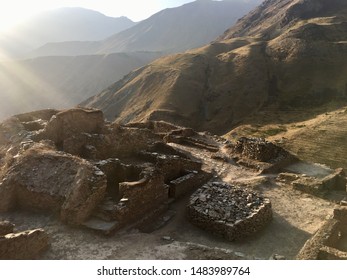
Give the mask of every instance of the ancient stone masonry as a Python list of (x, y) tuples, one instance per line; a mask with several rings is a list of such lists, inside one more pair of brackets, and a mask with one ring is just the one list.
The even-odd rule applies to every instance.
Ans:
[(96, 206), (103, 199), (106, 189), (106, 178), (103, 173), (88, 162), (82, 159), (57, 151), (51, 150), (42, 144), (33, 144), (33, 146), (19, 155), (0, 183), (0, 211), (7, 211), (18, 207), (26, 209), (43, 210), (58, 212), (62, 220), (70, 224), (81, 224), (91, 213)]
[(211, 175), (201, 170), (202, 162), (192, 159), (184, 153), (166, 144), (162, 138), (173, 131), (186, 131), (191, 135), (198, 136), (196, 132), (160, 122), (153, 122), (123, 126), (104, 122), (103, 114), (99, 110), (77, 108), (70, 110), (62, 111), (46, 110), (15, 116), (0, 126), (1, 151), (2, 176), (0, 173), (0, 211), (7, 211), (18, 208), (26, 210), (37, 210), (57, 213), (63, 222), (75, 225), (82, 225), (109, 234), (124, 226), (143, 221), (148, 221), (168, 209), (169, 201), (176, 199), (202, 185), (210, 179)]
[(4, 260), (19, 259), (34, 259), (38, 258), (41, 253), (48, 247), (48, 237), (46, 233), (41, 229), (34, 230), (30, 230), (18, 233), (10, 233), (4, 236), (0, 236), (0, 259)]
[(175, 143), (183, 145), (192, 146), (198, 148), (203, 149), (214, 152), (217, 152), (219, 149), (218, 145), (213, 141), (207, 137), (204, 137), (204, 135), (195, 131), (192, 129), (178, 126), (162, 121), (147, 121), (143, 123), (131, 123), (126, 126), (128, 127), (145, 128), (150, 130), (154, 133), (162, 137), (165, 143)]
[(177, 129), (171, 132), (166, 134), (164, 138), (164, 141), (168, 143), (175, 143), (183, 145), (192, 146), (198, 148), (207, 150), (212, 152), (216, 152), (220, 149), (219, 148), (215, 143), (212, 143), (205, 138), (201, 135), (191, 129), (183, 128), (181, 129)]
[(30, 230), (22, 232), (14, 233), (14, 225), (7, 221), (0, 221), (0, 260), (36, 259), (43, 251), (47, 249), (49, 239), (47, 234), (41, 229)]
[(269, 200), (260, 196), (254, 192), (249, 191), (245, 189), (218, 182), (214, 182), (206, 184), (200, 188), (191, 196), (187, 211), (188, 218), (193, 224), (214, 234), (223, 237), (228, 240), (232, 241), (236, 239), (240, 239), (253, 234), (265, 227), (272, 220), (272, 213), (271, 204)]
[(277, 172), (286, 166), (294, 162), (298, 161), (297, 157), (291, 154), (287, 151), (280, 147), (272, 143), (260, 138), (250, 138), (242, 137), (237, 141), (235, 145), (230, 144), (228, 147), (231, 154), (233, 154), (238, 163), (249, 167), (258, 169), (264, 173)]
[[(289, 172), (281, 173), (278, 175), (277, 180), (280, 182), (290, 183), (295, 189), (308, 193), (319, 196), (323, 196), (331, 191), (346, 191), (346, 184), (347, 182), (344, 170), (340, 168), (333, 170), (326, 168), (324, 170), (327, 174), (310, 174), (310, 176), (307, 174), (297, 174)], [(318, 169), (324, 169), (318, 165), (314, 164), (310, 164), (312, 170)], [(309, 166), (308, 162), (306, 165)]]
[(297, 259), (304, 260), (304, 259), (313, 260), (347, 260), (347, 207), (340, 206), (335, 209), (333, 218), (329, 219), (314, 235), (314, 236), (307, 241), (297, 256)]

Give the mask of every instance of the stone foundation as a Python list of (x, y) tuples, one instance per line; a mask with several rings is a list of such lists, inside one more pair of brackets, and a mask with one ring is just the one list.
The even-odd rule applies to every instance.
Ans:
[(191, 196), (189, 204), (187, 207), (187, 216), (191, 223), (218, 236), (221, 236), (230, 241), (243, 238), (252, 235), (266, 226), (272, 218), (272, 211), (270, 201), (259, 196), (255, 192), (250, 192), (244, 189), (223, 183), (214, 182), (205, 185), (199, 189)]
[(331, 171), (331, 173), (325, 176), (317, 176), (315, 177), (301, 174), (289, 173), (280, 173), (276, 179), (282, 182), (290, 183), (294, 188), (303, 192), (309, 193), (317, 196), (321, 196), (325, 194), (330, 191), (346, 191), (346, 179), (344, 170), (341, 168)]
[(299, 160), (298, 158), (291, 154), (287, 151), (280, 147), (272, 143), (260, 138), (251, 138), (241, 137), (235, 145), (229, 144), (227, 147), (234, 158), (238, 164), (246, 166), (260, 171), (263, 173), (277, 173), (285, 167)]
[(208, 173), (204, 172), (200, 172), (194, 171), (196, 172), (191, 172), (176, 179), (169, 182), (169, 196), (176, 199), (179, 198), (195, 189), (203, 184), (210, 179), (211, 179), (212, 175)]

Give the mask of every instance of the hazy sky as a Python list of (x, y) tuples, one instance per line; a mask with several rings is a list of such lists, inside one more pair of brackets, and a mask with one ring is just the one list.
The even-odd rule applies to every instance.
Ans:
[(138, 21), (147, 18), (153, 14), (165, 8), (179, 6), (194, 0), (0, 0), (0, 30), (4, 30), (15, 23), (29, 17), (42, 11), (62, 7), (83, 7), (99, 11), (106, 15), (115, 17), (126, 16), (134, 21)]

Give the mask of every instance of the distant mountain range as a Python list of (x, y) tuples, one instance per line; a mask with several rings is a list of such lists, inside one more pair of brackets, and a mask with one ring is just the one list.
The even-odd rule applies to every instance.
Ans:
[(307, 109), (336, 100), (340, 102), (347, 99), (347, 2), (339, 0), (267, 0), (256, 9), (243, 18), (216, 41), (204, 47), (180, 54), (164, 57), (132, 73), (95, 96), (85, 101), (81, 105), (99, 108), (103, 110), (107, 118), (121, 122), (152, 120), (163, 120), (201, 130), (206, 130), (221, 134), (229, 131), (251, 115), (266, 107), (270, 107), (274, 110), (283, 110), (303, 108)]
[(114, 81), (120, 79), (130, 71), (144, 65), (161, 56), (161, 53), (147, 52), (135, 52), (131, 53), (120, 53), (105, 55), (99, 55), (68, 57), (43, 57), (19, 61), (0, 63), (0, 119), (4, 118), (13, 114), (45, 108), (61, 108), (72, 107), (86, 98), (100, 91), (109, 85)]
[(118, 52), (141, 51), (159, 51), (169, 53), (179, 52), (204, 45), (215, 39), (240, 18), (258, 4), (261, 0), (246, 1), (242, 0), (226, 1), (199, 0), (179, 7), (162, 10), (149, 18), (140, 22), (136, 25), (112, 36), (104, 40), (96, 42), (78, 42), (75, 40), (69, 42), (53, 43), (49, 43), (37, 49), (30, 54), (32, 56), (67, 55), (90, 54), (104, 54)]
[(116, 18), (108, 17), (98, 12), (82, 8), (61, 8), (55, 10), (44, 12), (16, 26), (7, 34), (0, 35), (0, 47), (7, 50), (8, 53), (13, 54), (22, 55), (49, 42), (82, 41), (95, 41), (102, 40), (112, 35), (135, 25), (131, 20), (125, 17)]

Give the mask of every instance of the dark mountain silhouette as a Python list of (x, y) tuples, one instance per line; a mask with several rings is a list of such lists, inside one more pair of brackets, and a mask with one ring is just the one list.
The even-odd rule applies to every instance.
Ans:
[(336, 0), (268, 0), (239, 21), (221, 37), (210, 45), (181, 54), (164, 57), (132, 73), (95, 96), (85, 101), (81, 105), (101, 108), (109, 119), (124, 122), (144, 120), (164, 120), (202, 130), (209, 130), (216, 133), (225, 133), (233, 128), (247, 117), (266, 107), (271, 107), (278, 110), (294, 108), (302, 108), (306, 109), (325, 104), (333, 100), (344, 100), (347, 95), (347, 2)]

